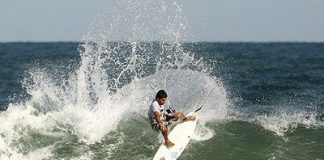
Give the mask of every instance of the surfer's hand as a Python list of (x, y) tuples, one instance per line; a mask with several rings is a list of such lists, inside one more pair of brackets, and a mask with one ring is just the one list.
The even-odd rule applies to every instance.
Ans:
[(166, 126), (162, 123), (159, 123), (161, 130), (161, 131), (165, 131), (166, 130)]

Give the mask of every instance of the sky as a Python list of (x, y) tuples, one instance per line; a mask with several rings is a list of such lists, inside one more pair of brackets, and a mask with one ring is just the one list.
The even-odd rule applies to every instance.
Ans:
[[(183, 13), (187, 18), (190, 37), (189, 41), (227, 41), (270, 42), (278, 41), (307, 42), (324, 42), (324, 0), (172, 0), (182, 4)], [(14, 0), (0, 0), (0, 42), (25, 41), (34, 41), (38, 42), (49, 41), (80, 41), (87, 32), (97, 16), (108, 12), (113, 9), (117, 0)], [(164, 1), (172, 1), (170, 0), (161, 0)]]

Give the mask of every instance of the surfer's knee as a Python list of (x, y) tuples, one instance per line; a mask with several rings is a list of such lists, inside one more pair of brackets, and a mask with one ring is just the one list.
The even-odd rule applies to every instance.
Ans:
[(181, 112), (176, 112), (172, 115), (174, 115), (174, 118), (179, 119), (180, 119), (180, 120), (185, 118), (185, 115)]

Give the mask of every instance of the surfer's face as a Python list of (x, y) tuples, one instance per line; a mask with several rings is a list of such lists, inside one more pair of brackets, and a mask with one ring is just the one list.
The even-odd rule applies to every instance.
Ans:
[(157, 103), (158, 101), (159, 105), (164, 105), (166, 103), (167, 99), (168, 98), (157, 98)]

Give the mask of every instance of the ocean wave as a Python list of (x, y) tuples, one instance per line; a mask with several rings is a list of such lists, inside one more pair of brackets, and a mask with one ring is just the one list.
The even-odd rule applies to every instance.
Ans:
[(300, 125), (307, 128), (314, 128), (323, 127), (324, 123), (318, 119), (318, 114), (316, 113), (312, 113), (304, 111), (293, 111), (295, 112), (280, 111), (275, 114), (265, 115), (256, 116), (249, 121), (251, 121), (261, 125), (264, 129), (269, 130), (273, 132), (277, 135), (280, 136), (284, 136), (286, 132), (292, 132)]

